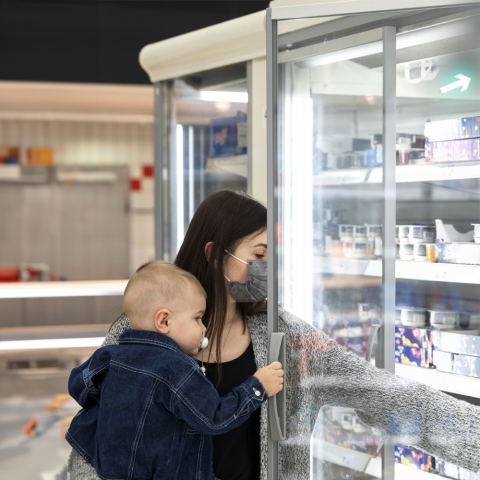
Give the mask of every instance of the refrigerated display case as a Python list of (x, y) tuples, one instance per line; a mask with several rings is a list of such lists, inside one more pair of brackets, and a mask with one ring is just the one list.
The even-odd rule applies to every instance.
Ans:
[[(476, 1), (380, 1), (374, 0), (276, 7), (267, 10), (268, 169), (269, 258), (269, 333), (277, 330), (278, 307), (286, 310), (328, 333), (345, 348), (391, 372), (478, 404), (480, 397), (480, 143), (480, 4)], [(350, 478), (477, 478), (473, 473), (405, 445), (396, 445), (358, 420), (354, 411), (331, 406), (321, 408), (310, 442), (311, 479)], [(294, 32), (280, 33), (290, 22), (298, 25)], [(277, 445), (272, 439), (269, 453), (277, 455)], [(305, 23), (313, 19), (322, 22), (312, 27)], [(272, 459), (272, 478), (278, 474)], [(377, 328), (377, 347), (372, 348)]]
[(144, 47), (140, 55), (140, 63), (148, 74), (155, 88), (155, 170), (162, 173), (155, 176), (155, 203), (156, 215), (155, 240), (157, 258), (173, 261), (193, 213), (207, 195), (221, 189), (247, 191), (260, 200), (266, 201), (266, 130), (265, 109), (266, 102), (265, 33), (265, 10)]

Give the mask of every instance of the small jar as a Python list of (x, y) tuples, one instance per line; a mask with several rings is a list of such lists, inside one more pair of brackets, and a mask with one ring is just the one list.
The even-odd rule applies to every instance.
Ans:
[(414, 258), (414, 261), (420, 262), (424, 262), (427, 261), (426, 244), (414, 244), (413, 254)]
[(480, 223), (472, 223), (472, 224), (474, 227), (474, 239), (475, 243), (480, 243)]
[(365, 239), (366, 240), (356, 240), (353, 244), (353, 257), (355, 258), (362, 259), (366, 259), (371, 257), (373, 249), (372, 247), (372, 243)]
[(358, 310), (359, 318), (362, 320), (368, 320), (371, 318), (371, 314), (373, 311), (373, 306), (372, 304), (364, 303), (358, 303)]
[(409, 231), (410, 227), (407, 225), (399, 225), (398, 228), (399, 229), (398, 233), (398, 237), (401, 244), (404, 243), (410, 243), (409, 240)]
[(401, 244), (400, 245), (400, 249), (399, 253), (400, 259), (406, 261), (413, 260), (414, 258), (414, 248), (413, 244), (403, 243)]
[(363, 240), (363, 239), (367, 238), (367, 234), (368, 228), (366, 225), (355, 225), (354, 228), (354, 237), (357, 239)]
[(427, 261), (432, 262), (437, 262), (438, 260), (436, 253), (436, 245), (433, 243), (427, 243), (429, 244), (424, 244), (426, 249), (426, 253)]
[(429, 310), (431, 326), (441, 330), (448, 329), (453, 329), (457, 326), (459, 326), (460, 320), (460, 312), (454, 311)]
[(343, 254), (345, 258), (353, 258), (354, 254), (354, 246), (353, 242), (349, 241), (350, 242), (343, 242)]
[(422, 225), (409, 225), (409, 232), (408, 236), (410, 244), (419, 243), (432, 243), (435, 239), (435, 233), (436, 229), (432, 226)]
[(354, 225), (340, 225), (339, 228), (339, 234), (340, 240), (345, 242), (348, 241), (352, 241), (353, 237), (354, 227)]

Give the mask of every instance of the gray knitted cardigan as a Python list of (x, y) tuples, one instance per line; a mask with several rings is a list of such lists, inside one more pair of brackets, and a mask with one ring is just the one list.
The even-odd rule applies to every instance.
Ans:
[[(287, 439), (279, 444), (280, 478), (284, 480), (306, 480), (310, 478), (310, 438), (312, 429), (321, 407), (326, 405), (354, 408), (362, 421), (385, 432), (397, 443), (416, 447), (438, 457), (475, 471), (480, 470), (480, 408), (459, 400), (418, 383), (391, 374), (383, 370), (377, 369), (362, 359), (347, 352), (322, 332), (303, 321), (286, 312), (282, 312), (279, 327), (287, 336), (287, 350), (286, 375)], [(267, 365), (267, 319), (265, 314), (257, 314), (247, 319), (251, 335), (257, 368)], [(94, 468), (73, 450), (66, 469), (68, 480), (98, 480)], [(267, 407), (265, 402), (261, 411), (261, 480), (267, 480)], [(104, 345), (116, 344), (120, 333), (130, 326), (126, 316), (116, 322), (105, 339)]]

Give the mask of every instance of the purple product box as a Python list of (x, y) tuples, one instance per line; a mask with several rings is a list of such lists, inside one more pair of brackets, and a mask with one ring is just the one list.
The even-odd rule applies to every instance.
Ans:
[(455, 243), (437, 243), (435, 248), (438, 261), (442, 263), (450, 263), (472, 265), (480, 265), (480, 243), (464, 242), (457, 242)]
[(451, 479), (458, 480), (480, 480), (480, 476), (476, 473), (466, 469), (440, 459), (436, 459), (436, 470), (438, 470), (440, 475)]
[(424, 368), (430, 368), (432, 364), (432, 349), (430, 348), (426, 349), (422, 348), (408, 347), (401, 345), (395, 345), (395, 362), (398, 363), (405, 364), (403, 365), (418, 366)]
[(432, 339), (431, 335), (432, 331), (431, 329), (423, 328), (412, 328), (399, 326), (395, 326), (395, 344), (410, 347), (414, 347), (419, 348), (428, 349), (432, 347)]
[(480, 357), (480, 336), (477, 330), (463, 332), (434, 330), (432, 333), (432, 337), (434, 348), (434, 350), (439, 350), (445, 352)]
[(480, 116), (473, 117), (469, 117), (437, 121), (427, 122), (424, 129), (425, 137), (431, 142), (462, 139), (467, 138), (475, 138), (480, 137)]
[(480, 160), (480, 138), (470, 138), (468, 139), (458, 140), (426, 142), (425, 155), (432, 163), (437, 163)]
[(406, 466), (412, 466), (423, 471), (428, 472), (435, 467), (435, 458), (431, 455), (425, 453), (411, 448), (404, 447), (400, 445), (395, 445), (395, 462), (400, 463)]
[(210, 157), (217, 157), (238, 155), (247, 153), (246, 142), (246, 115), (239, 111), (235, 117), (224, 117), (210, 120)]

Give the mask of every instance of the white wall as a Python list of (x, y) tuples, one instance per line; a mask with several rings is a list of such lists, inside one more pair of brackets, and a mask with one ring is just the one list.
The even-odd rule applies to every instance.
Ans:
[(142, 188), (137, 191), (130, 190), (130, 238), (131, 242), (130, 263), (132, 272), (143, 263), (154, 258), (154, 238), (153, 179), (142, 176), (143, 165), (153, 165), (153, 123), (99, 122), (71, 121), (54, 120), (50, 121), (17, 119), (0, 119), (0, 146), (19, 146), (21, 150), (21, 162), (26, 163), (27, 147), (52, 147), (54, 151), (54, 164), (62, 165), (129, 165), (131, 178), (140, 178)]

